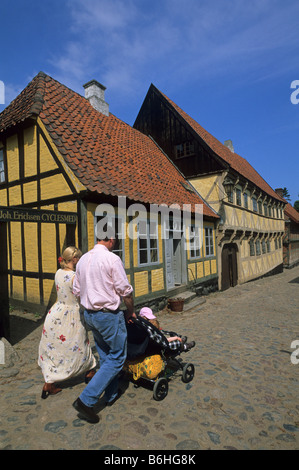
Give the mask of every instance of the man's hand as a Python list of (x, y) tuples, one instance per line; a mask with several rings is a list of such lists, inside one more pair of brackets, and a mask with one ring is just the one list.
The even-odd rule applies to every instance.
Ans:
[(123, 297), (123, 300), (126, 306), (127, 310), (125, 314), (125, 318), (127, 323), (133, 323), (132, 317), (133, 318), (137, 318), (135, 313), (134, 310), (134, 301), (132, 293), (125, 297)]
[(129, 312), (127, 310), (125, 313), (125, 319), (127, 323), (133, 323), (132, 317), (133, 318), (135, 318), (136, 320), (137, 317), (135, 313), (134, 312), (131, 314), (127, 313)]

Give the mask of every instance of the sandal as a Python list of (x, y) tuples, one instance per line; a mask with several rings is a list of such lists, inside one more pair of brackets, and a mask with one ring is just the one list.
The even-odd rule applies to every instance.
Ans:
[(41, 398), (44, 399), (45, 399), (50, 395), (54, 395), (62, 391), (62, 389), (57, 387), (56, 386), (54, 383), (45, 383), (43, 387), (42, 392)]

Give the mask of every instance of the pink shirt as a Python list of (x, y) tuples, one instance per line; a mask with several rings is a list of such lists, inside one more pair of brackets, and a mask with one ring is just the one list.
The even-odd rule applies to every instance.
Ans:
[(129, 295), (134, 290), (129, 283), (121, 260), (117, 255), (109, 251), (104, 245), (96, 244), (93, 249), (82, 256), (76, 266), (76, 273), (73, 285), (73, 292), (75, 296), (80, 297), (80, 302), (86, 309), (95, 310), (99, 310), (105, 308), (112, 310), (116, 310), (119, 306), (121, 302), (121, 298)]

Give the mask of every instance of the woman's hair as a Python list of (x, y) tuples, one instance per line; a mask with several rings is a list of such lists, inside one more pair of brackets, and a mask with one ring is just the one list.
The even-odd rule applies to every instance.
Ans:
[(71, 247), (68, 247), (63, 251), (62, 256), (58, 258), (59, 264), (60, 262), (60, 266), (63, 270), (65, 268), (67, 263), (71, 261), (72, 261), (73, 258), (79, 258), (82, 256), (82, 252), (77, 248), (73, 246), (69, 246)]
[(153, 324), (156, 328), (160, 329), (160, 325), (157, 319), (149, 319), (148, 321)]

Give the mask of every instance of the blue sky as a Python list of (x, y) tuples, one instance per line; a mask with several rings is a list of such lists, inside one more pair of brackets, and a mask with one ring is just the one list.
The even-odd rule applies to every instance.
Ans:
[(288, 187), (292, 203), (299, 198), (299, 104), (291, 103), (292, 82), (299, 79), (298, 57), (299, 53), (299, 0), (0, 0), (1, 29), (0, 79), (5, 85), (5, 104), (0, 104), (1, 112), (40, 70), (83, 95), (83, 84), (94, 78), (107, 87), (105, 97), (112, 113), (129, 124), (133, 124), (151, 82), (218, 139), (223, 142), (228, 139), (232, 140), (236, 152), (248, 160), (270, 185), (274, 189), (278, 187)]

